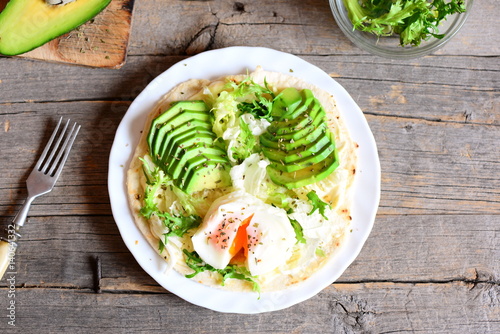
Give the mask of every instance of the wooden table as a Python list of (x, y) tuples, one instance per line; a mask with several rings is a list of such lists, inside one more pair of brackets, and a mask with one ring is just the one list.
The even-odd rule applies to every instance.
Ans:
[[(34, 201), (17, 254), (14, 290), (5, 278), (0, 282), (0, 332), (39, 333), (43, 332), (82, 333), (104, 332), (233, 333), (500, 333), (500, 24), (497, 0), (477, 0), (466, 26), (447, 46), (433, 55), (414, 60), (398, 61), (371, 56), (357, 48), (341, 33), (330, 12), (328, 1), (188, 1), (136, 0), (127, 64), (118, 70), (89, 68), (4, 57), (0, 58), (0, 213), (3, 223), (8, 224), (26, 193), (24, 182), (59, 116), (69, 116), (83, 126), (64, 172), (53, 192)], [(202, 51), (237, 45), (269, 47), (294, 54), (322, 68), (346, 88), (363, 110), (378, 144), (382, 170), (382, 189), (380, 206), (374, 228), (359, 257), (335, 283), (309, 300), (284, 310), (256, 315), (222, 314), (195, 306), (164, 290), (140, 268), (122, 241), (111, 213), (107, 188), (107, 162), (115, 131), (132, 100), (151, 80), (177, 62)], [(10, 299), (9, 290), (15, 291), (15, 327), (8, 325)]]

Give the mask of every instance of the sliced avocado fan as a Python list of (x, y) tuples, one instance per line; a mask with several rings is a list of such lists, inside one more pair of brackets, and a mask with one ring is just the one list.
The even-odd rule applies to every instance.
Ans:
[(264, 134), (260, 136), (260, 142), (263, 154), (272, 162), (267, 167), (267, 171), (272, 181), (289, 189), (297, 188), (320, 181), (332, 173), (339, 166), (338, 154), (333, 137), (328, 128), (326, 121), (326, 114), (321, 104), (313, 95), (312, 91), (305, 89), (299, 91), (294, 88), (287, 88), (280, 93), (274, 102), (272, 113), (274, 119)]
[(230, 165), (225, 148), (212, 131), (213, 118), (207, 105), (201, 100), (175, 102), (165, 111), (153, 120), (147, 137), (147, 141), (151, 157), (157, 166), (173, 179), (174, 185), (186, 193), (191, 194), (206, 189), (212, 189), (230, 186), (231, 182), (229, 173)]

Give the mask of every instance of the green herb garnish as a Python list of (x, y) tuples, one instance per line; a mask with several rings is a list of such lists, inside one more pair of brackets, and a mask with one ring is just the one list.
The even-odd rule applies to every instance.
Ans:
[(325, 209), (330, 207), (331, 206), (327, 203), (322, 201), (318, 196), (315, 191), (311, 190), (307, 195), (307, 196), (311, 203), (313, 207), (313, 208), (309, 214), (310, 215), (316, 211), (317, 210), (319, 210), (319, 212), (325, 219), (329, 219), (325, 216)]
[(299, 222), (293, 219), (289, 219), (293, 228), (294, 229), (297, 241), (297, 243), (306, 243), (306, 239), (304, 237), (303, 233), (303, 229)]
[(238, 84), (231, 82), (228, 85), (234, 89), (232, 93), (236, 98), (244, 98), (245, 101), (240, 102), (237, 106), (238, 110), (242, 113), (247, 113), (251, 114), (256, 118), (263, 118), (269, 121), (273, 120), (271, 114), (273, 101), (276, 97), (274, 93), (269, 87), (266, 80), (264, 78), (264, 87), (256, 83), (249, 77)]
[(240, 117), (240, 132), (234, 143), (233, 147), (231, 147), (233, 154), (233, 158), (239, 163), (260, 149), (256, 137), (252, 133), (247, 123)]
[(255, 277), (250, 274), (248, 270), (244, 267), (239, 266), (235, 265), (229, 265), (223, 269), (216, 269), (208, 264), (205, 263), (195, 251), (191, 252), (185, 249), (183, 251), (186, 256), (186, 265), (194, 271), (192, 274), (185, 275), (186, 278), (193, 278), (198, 274), (205, 271), (210, 271), (219, 273), (222, 277), (222, 281), (221, 285), (224, 286), (227, 279), (235, 279), (244, 280), (252, 283), (253, 291), (260, 292), (260, 288), (259, 284), (255, 281)]

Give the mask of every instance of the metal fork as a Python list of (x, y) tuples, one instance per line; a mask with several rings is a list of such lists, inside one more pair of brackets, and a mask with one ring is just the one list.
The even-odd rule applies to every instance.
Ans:
[(26, 180), (27, 190), (28, 194), (26, 199), (20, 210), (6, 230), (6, 237), (0, 237), (0, 279), (2, 278), (9, 264), (13, 262), (18, 240), (21, 236), (19, 233), (20, 228), (24, 225), (32, 202), (36, 198), (51, 191), (60, 175), (72, 147), (74, 141), (79, 131), (81, 126), (75, 122), (68, 131), (70, 120), (68, 119), (60, 132), (59, 129), (62, 123), (62, 116), (34, 168)]

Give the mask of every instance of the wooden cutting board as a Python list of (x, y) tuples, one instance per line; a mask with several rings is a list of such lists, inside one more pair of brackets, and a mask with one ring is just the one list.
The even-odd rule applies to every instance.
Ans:
[(67, 63), (86, 66), (118, 69), (125, 64), (130, 34), (134, 0), (112, 0), (108, 7), (90, 21), (70, 32), (40, 47), (22, 55), (20, 57), (54, 62)]

